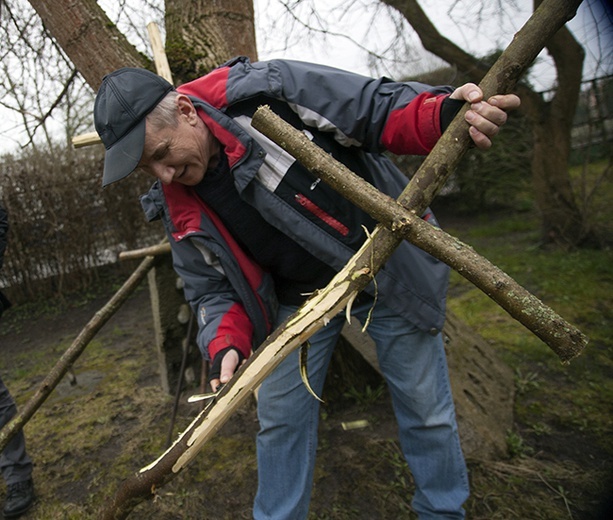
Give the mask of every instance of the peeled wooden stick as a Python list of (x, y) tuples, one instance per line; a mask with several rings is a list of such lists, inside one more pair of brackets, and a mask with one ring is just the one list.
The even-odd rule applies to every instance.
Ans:
[(171, 252), (170, 244), (166, 242), (166, 243), (159, 244), (135, 250), (127, 251), (123, 251), (118, 254), (118, 260), (128, 260), (146, 257), (147, 256), (155, 256), (163, 254), (167, 254)]

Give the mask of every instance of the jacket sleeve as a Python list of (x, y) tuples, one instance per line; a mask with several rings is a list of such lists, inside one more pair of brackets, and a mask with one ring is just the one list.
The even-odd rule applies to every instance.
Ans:
[(296, 61), (284, 60), (251, 63), (246, 59), (230, 62), (227, 74), (227, 103), (260, 94), (271, 96), (288, 102), (307, 125), (334, 133), (336, 139), (343, 144), (360, 146), (371, 152), (380, 152), (386, 149), (398, 154), (424, 154), (429, 152), (441, 135), (440, 112), (442, 101), (453, 89), (447, 86), (433, 87), (417, 82), (398, 82), (385, 78), (374, 79), (334, 68)]
[(248, 359), (252, 348), (253, 326), (244, 307), (221, 266), (215, 253), (196, 241), (188, 238), (176, 243), (171, 239), (174, 269), (184, 282), (184, 294), (197, 318), (199, 327), (197, 342), (205, 358), (213, 360), (218, 352), (230, 346), (236, 347)]
[(7, 245), (7, 238), (9, 225), (8, 222), (8, 215), (4, 207), (0, 205), (0, 268), (2, 268), (4, 260), (4, 255)]
[[(186, 217), (189, 223), (184, 223), (186, 232), (192, 231), (191, 236), (177, 236), (177, 228), (170, 216), (170, 212), (160, 184), (156, 182), (149, 192), (140, 199), (148, 221), (161, 219), (171, 244), (174, 269), (184, 283), (184, 293), (198, 321), (198, 345), (204, 357), (212, 360), (217, 352), (229, 346), (237, 347), (247, 359), (253, 345), (253, 335), (254, 327), (236, 289), (231, 283), (225, 266), (220, 260), (223, 251), (212, 242), (208, 245), (203, 233), (199, 233), (199, 218), (195, 211)], [(182, 208), (189, 205), (189, 200), (177, 199), (177, 207)], [(184, 193), (178, 184), (178, 195)]]

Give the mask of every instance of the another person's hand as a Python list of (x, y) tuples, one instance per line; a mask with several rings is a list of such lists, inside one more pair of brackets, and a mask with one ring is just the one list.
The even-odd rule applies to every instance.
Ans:
[(469, 133), (476, 146), (481, 149), (488, 149), (492, 144), (491, 139), (498, 133), (500, 128), (507, 120), (507, 116), (506, 111), (514, 109), (520, 106), (520, 98), (513, 94), (493, 96), (487, 100), (483, 100), (483, 94), (480, 88), (476, 85), (472, 83), (467, 83), (454, 91), (450, 96), (451, 99), (461, 100), (466, 101), (471, 103), (470, 109), (466, 112), (465, 117), (466, 121), (470, 124)]
[(213, 392), (217, 391), (221, 385), (227, 383), (233, 376), (240, 366), (244, 363), (245, 359), (242, 353), (237, 349), (233, 347), (229, 347), (217, 353), (210, 368), (209, 381)]

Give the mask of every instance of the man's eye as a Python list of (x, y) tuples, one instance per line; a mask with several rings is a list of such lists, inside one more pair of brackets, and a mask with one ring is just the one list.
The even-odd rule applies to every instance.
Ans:
[(166, 156), (168, 151), (168, 147), (166, 146), (165, 148), (159, 149), (155, 151), (151, 158), (153, 161), (162, 159)]

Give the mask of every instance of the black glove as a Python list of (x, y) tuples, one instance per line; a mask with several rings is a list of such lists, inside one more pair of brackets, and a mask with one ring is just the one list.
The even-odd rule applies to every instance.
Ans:
[(465, 103), (465, 100), (457, 100), (446, 97), (443, 101), (441, 106), (440, 117), (441, 132), (444, 132)]
[(238, 352), (239, 361), (237, 365), (237, 370), (240, 366), (245, 357), (240, 350), (235, 347), (231, 346), (221, 350), (216, 355), (211, 364), (209, 371), (209, 376), (208, 378), (209, 384), (212, 380), (220, 378), (222, 361), (226, 353), (227, 353), (231, 350)]

